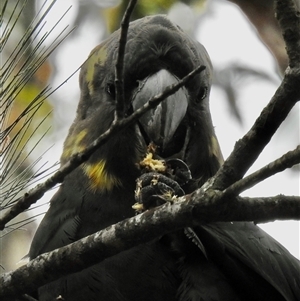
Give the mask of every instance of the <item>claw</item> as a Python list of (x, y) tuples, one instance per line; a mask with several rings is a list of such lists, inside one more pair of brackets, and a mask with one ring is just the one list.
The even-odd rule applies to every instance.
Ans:
[(171, 172), (170, 173), (175, 176), (175, 179), (178, 183), (181, 186), (185, 184), (190, 180), (192, 179), (192, 176), (189, 168), (185, 162), (180, 159), (174, 158), (172, 158), (165, 161), (169, 170), (171, 170)]
[(207, 260), (208, 260), (208, 257), (205, 248), (200, 239), (192, 228), (189, 227), (185, 227), (187, 228), (184, 228), (184, 232), (187, 237), (199, 248)]

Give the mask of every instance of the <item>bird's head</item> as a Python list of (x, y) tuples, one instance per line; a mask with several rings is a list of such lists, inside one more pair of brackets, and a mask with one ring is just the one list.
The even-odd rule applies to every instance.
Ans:
[[(216, 172), (222, 160), (218, 142), (215, 136), (209, 109), (209, 99), (212, 77), (212, 66), (208, 55), (205, 49), (199, 42), (195, 41), (163, 15), (148, 17), (132, 22), (129, 28), (124, 60), (124, 76), (125, 110), (126, 115), (130, 115), (156, 95), (163, 92), (166, 87), (177, 82), (200, 65), (206, 66), (204, 70), (198, 74), (183, 87), (140, 118), (137, 124), (116, 136), (99, 149), (85, 165), (91, 162), (105, 162), (105, 168), (114, 174), (119, 173), (121, 163), (127, 171), (130, 165), (135, 166), (139, 159), (144, 156), (148, 144), (152, 141), (157, 147), (158, 155), (163, 158), (179, 158), (186, 162), (195, 178), (203, 177), (206, 179)], [(94, 49), (82, 67), (80, 77), (81, 97), (77, 112), (77, 116), (71, 128), (66, 142), (62, 159), (66, 158), (75, 151), (80, 151), (84, 149), (85, 145), (92, 141), (109, 128), (112, 123), (116, 106), (115, 69), (120, 31), (116, 31), (106, 40)]]

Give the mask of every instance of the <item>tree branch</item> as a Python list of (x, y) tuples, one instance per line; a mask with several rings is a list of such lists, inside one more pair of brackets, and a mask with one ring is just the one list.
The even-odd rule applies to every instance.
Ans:
[[(300, 196), (292, 196), (278, 195), (273, 197), (256, 197), (252, 198), (246, 197), (239, 198), (239, 201), (246, 207), (242, 208), (242, 205), (239, 210), (244, 210), (243, 215), (251, 216), (254, 211), (258, 210), (256, 217), (252, 220), (256, 223), (264, 223), (273, 221), (278, 220), (288, 220), (286, 219), (299, 220), (300, 218)], [(276, 215), (271, 211), (280, 211), (280, 214)], [(260, 205), (258, 206), (258, 202)]]

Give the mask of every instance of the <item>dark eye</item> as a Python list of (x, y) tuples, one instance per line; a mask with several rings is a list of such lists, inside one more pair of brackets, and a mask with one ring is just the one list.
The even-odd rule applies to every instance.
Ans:
[(204, 99), (207, 95), (208, 89), (207, 87), (201, 87), (198, 94), (197, 98), (197, 102), (199, 102)]
[(113, 98), (115, 98), (116, 94), (115, 93), (115, 87), (113, 83), (107, 83), (106, 88), (106, 92)]

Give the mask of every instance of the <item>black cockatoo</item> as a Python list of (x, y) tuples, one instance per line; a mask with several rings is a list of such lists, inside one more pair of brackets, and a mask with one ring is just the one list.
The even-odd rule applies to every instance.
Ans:
[[(186, 166), (191, 178), (181, 182), (176, 177), (166, 181), (168, 175), (161, 177), (162, 190), (155, 194), (167, 192), (168, 188), (175, 194), (189, 193), (215, 174), (222, 162), (222, 157), (212, 124), (208, 103), (212, 76), (212, 67), (208, 54), (202, 45), (190, 37), (163, 15), (142, 18), (130, 24), (124, 62), (125, 115), (129, 115), (155, 95), (161, 92), (169, 85), (177, 82), (201, 64), (207, 68), (197, 75), (175, 94), (147, 113), (135, 124), (125, 129), (101, 146), (85, 163), (69, 174), (51, 201), (50, 207), (39, 227), (31, 245), (30, 258), (34, 258), (40, 254), (66, 245), (135, 214), (134, 210), (136, 182), (139, 181), (141, 192), (138, 200), (146, 206), (153, 206), (149, 193), (148, 184), (143, 183), (146, 174), (142, 174), (139, 164), (145, 157), (151, 143), (155, 146), (155, 156)], [(39, 289), (39, 301), (68, 300), (139, 301), (212, 300), (300, 300), (299, 279), (299, 262), (282, 246), (253, 223), (229, 223), (216, 223), (195, 227), (192, 234), (188, 235), (184, 230), (165, 236), (123, 252), (80, 272), (62, 278)], [(81, 69), (80, 80), (81, 96), (76, 116), (65, 142), (61, 162), (65, 163), (72, 154), (81, 151), (110, 126), (113, 120), (116, 106), (115, 95), (115, 68), (120, 30), (116, 32), (93, 50)], [(195, 235), (198, 244), (190, 235)]]

